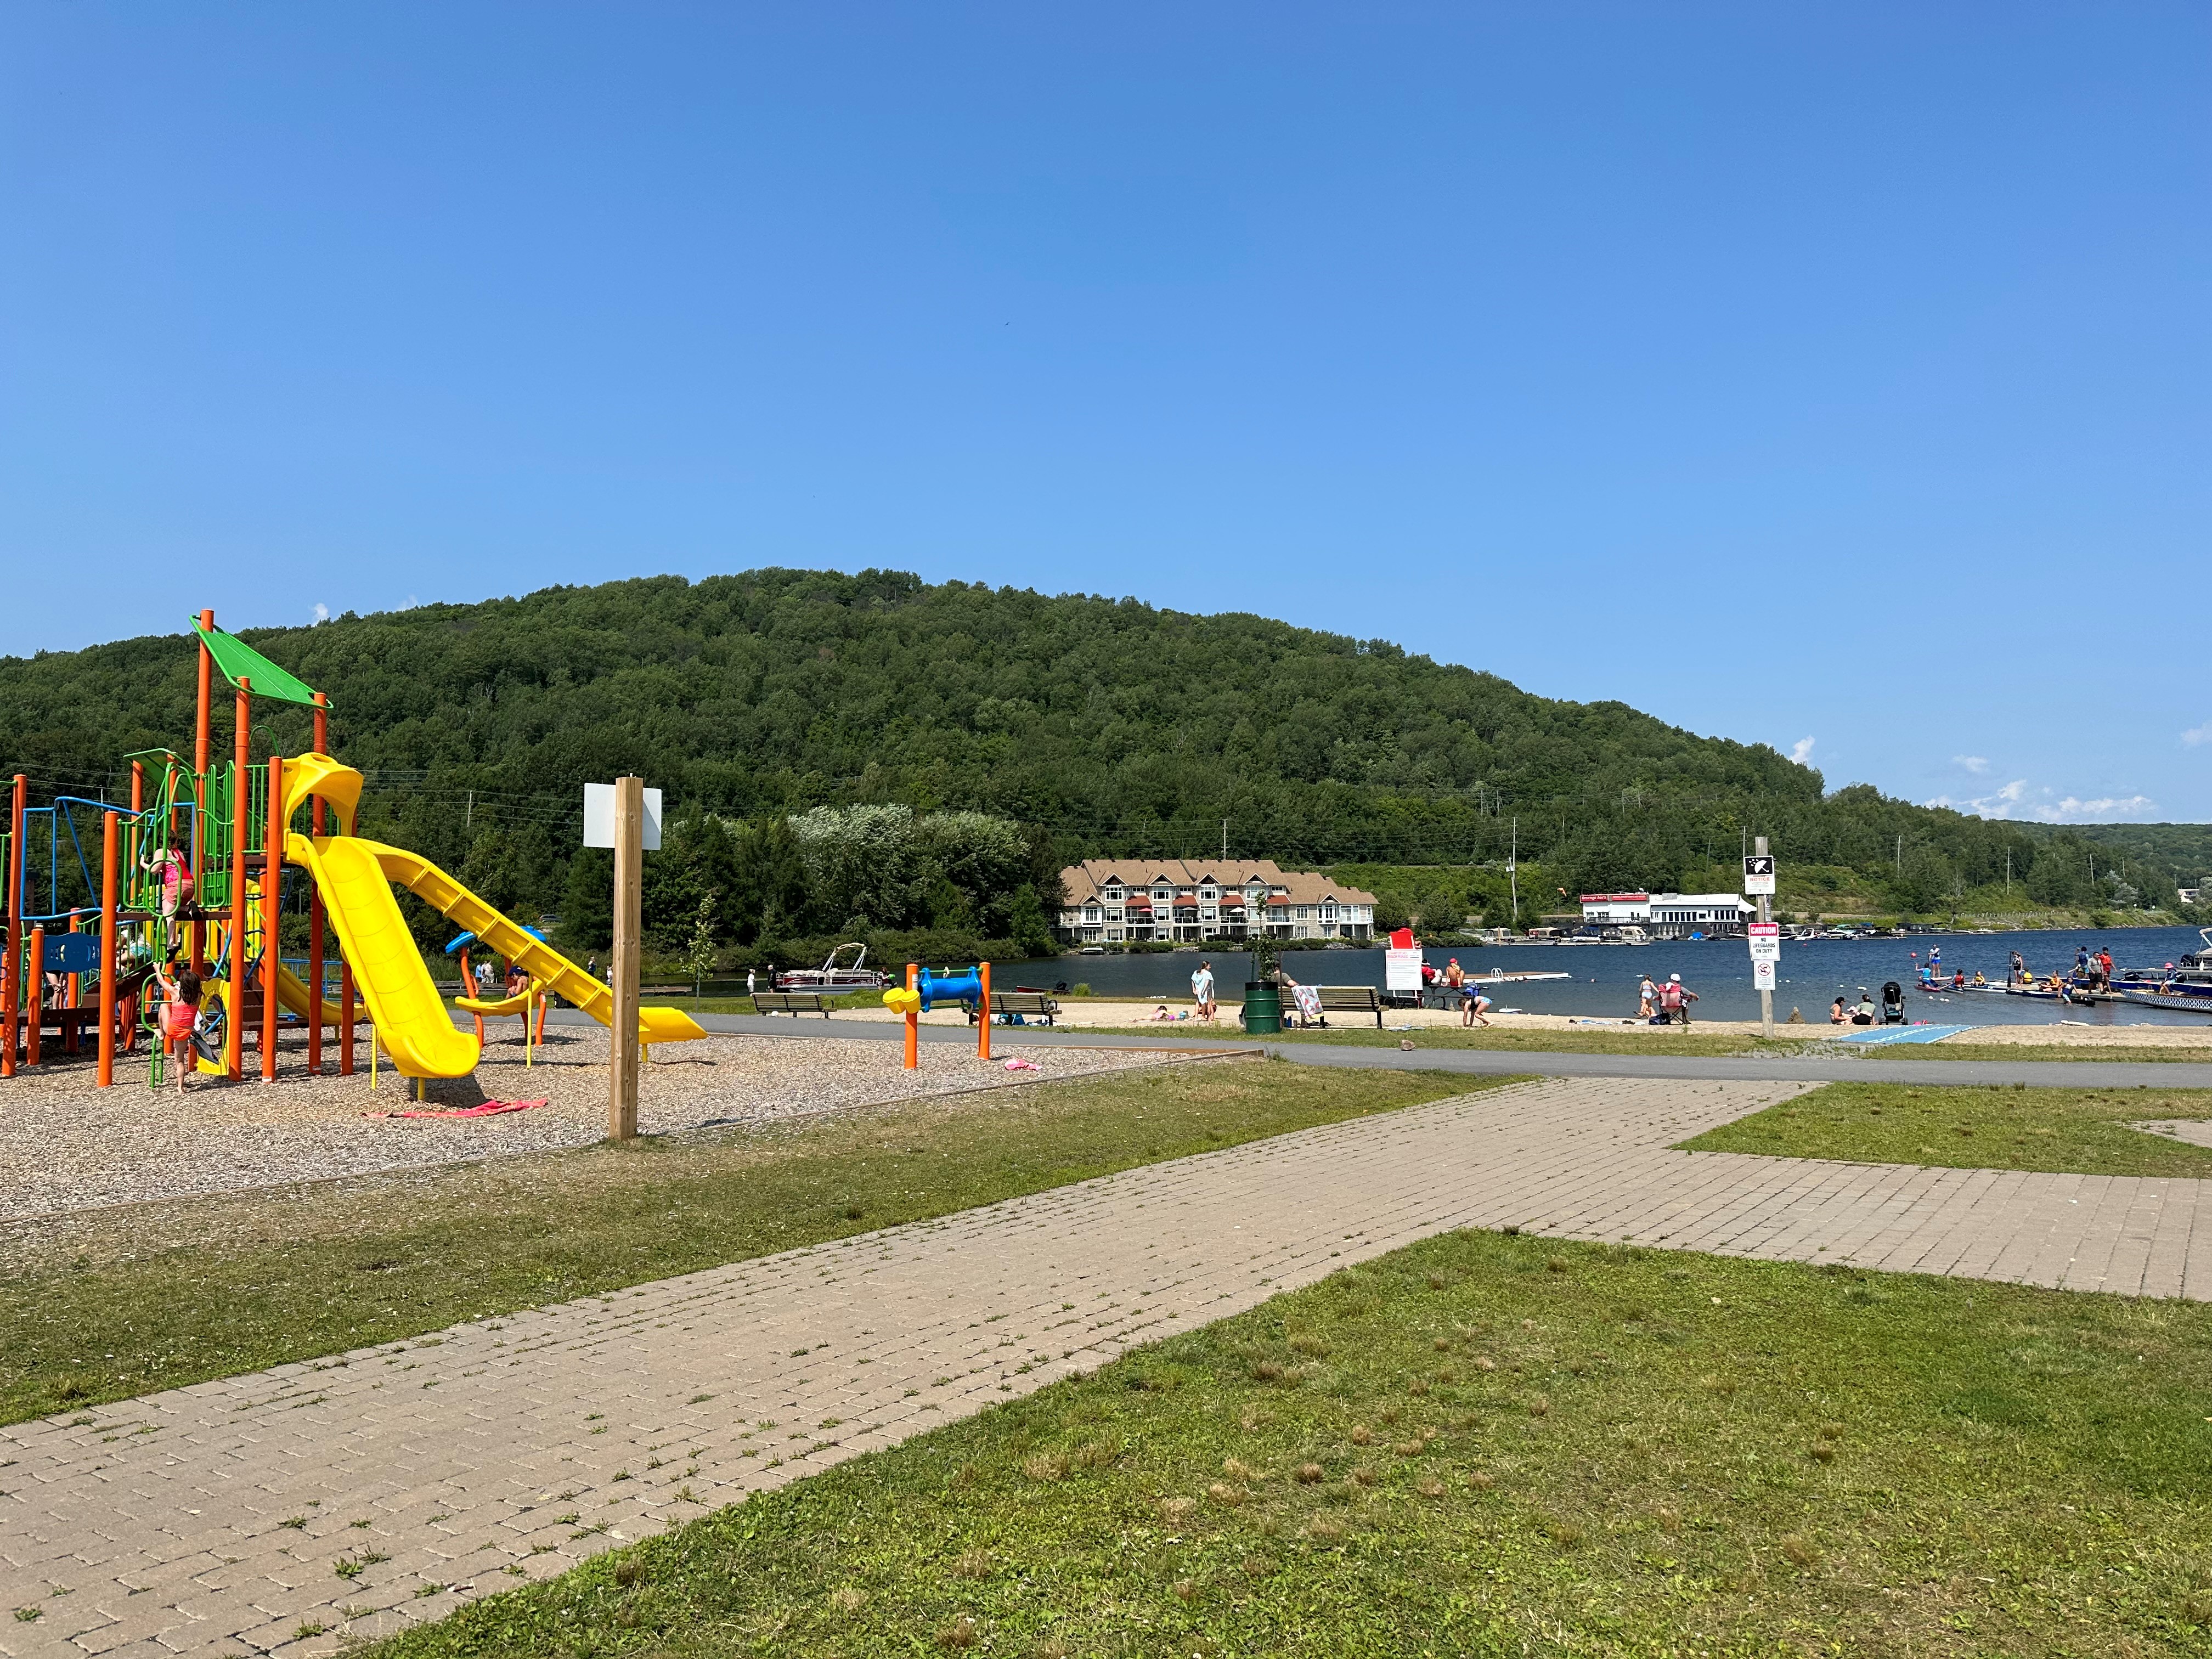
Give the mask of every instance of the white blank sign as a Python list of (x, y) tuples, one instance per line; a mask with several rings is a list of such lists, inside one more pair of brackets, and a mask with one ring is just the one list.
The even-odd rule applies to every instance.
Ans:
[[(586, 783), (584, 787), (585, 795), (583, 846), (611, 848), (615, 843), (615, 785)], [(641, 789), (643, 828), (641, 851), (660, 850), (662, 836), (662, 791), (653, 787)]]

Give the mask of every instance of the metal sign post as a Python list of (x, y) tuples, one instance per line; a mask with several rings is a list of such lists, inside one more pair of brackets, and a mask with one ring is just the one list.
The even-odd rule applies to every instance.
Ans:
[(1772, 896), (1775, 890), (1775, 864), (1765, 836), (1756, 837), (1753, 853), (1743, 858), (1745, 893), (1758, 898), (1758, 921), (1749, 925), (1747, 930), (1755, 982), (1759, 990), (1763, 1036), (1771, 1039), (1774, 1036), (1773, 998), (1780, 955), (1779, 927), (1771, 918)]

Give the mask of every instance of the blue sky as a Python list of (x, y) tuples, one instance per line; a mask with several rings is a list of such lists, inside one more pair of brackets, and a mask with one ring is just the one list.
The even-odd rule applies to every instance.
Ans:
[(0, 652), (173, 629), (201, 603), (238, 626), (665, 571), (860, 566), (1272, 614), (1490, 669), (1548, 696), (1622, 699), (1692, 729), (1796, 749), (1842, 782), (2028, 817), (2212, 818), (2212, 692), (2203, 683), (2212, 362), (2206, 101), (2212, 14), (2198, 5), (839, 7), (16, 5), (1, 12)]

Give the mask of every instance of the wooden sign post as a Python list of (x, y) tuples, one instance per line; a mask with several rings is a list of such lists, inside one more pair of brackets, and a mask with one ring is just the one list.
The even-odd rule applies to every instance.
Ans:
[(610, 1139), (625, 1142), (637, 1133), (638, 1046), (641, 907), (641, 868), (645, 829), (642, 781), (635, 776), (623, 776), (614, 783), (612, 944), (611, 956), (611, 1015), (608, 1133)]

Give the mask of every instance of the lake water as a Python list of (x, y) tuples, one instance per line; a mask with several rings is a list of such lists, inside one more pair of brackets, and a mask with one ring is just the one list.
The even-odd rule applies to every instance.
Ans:
[[(2002, 982), (2015, 948), (2037, 974), (2071, 971), (2077, 944), (2110, 949), (2118, 969), (2169, 963), (2203, 946), (2196, 928), (1917, 935), (1904, 939), (1784, 942), (1775, 1012), (1779, 1022), (1796, 1006), (1810, 1023), (1825, 1024), (1829, 1004), (1839, 994), (1854, 1002), (1862, 986), (1878, 1000), (1882, 982), (1893, 979), (1907, 988), (1907, 1011), (1912, 1020), (1961, 1024), (2171, 1024), (2212, 1029), (2212, 1018), (2118, 1004), (2087, 1008), (1998, 995), (1926, 996), (1914, 989), (1917, 963), (1939, 948), (1945, 975), (1956, 969)], [(1532, 1012), (1622, 1017), (1636, 1013), (1638, 979), (1677, 973), (1698, 996), (1695, 1018), (1755, 1020), (1759, 1012), (1746, 943), (1734, 939), (1660, 943), (1643, 947), (1522, 945), (1426, 950), (1424, 956), (1441, 969), (1455, 956), (1468, 971), (1562, 971), (1573, 978), (1484, 988), (1499, 1006)], [(1248, 953), (1179, 951), (1166, 953), (1088, 957), (1073, 955), (994, 964), (994, 983), (1001, 988), (1085, 982), (1098, 994), (1188, 1004), (1190, 975), (1202, 958), (1211, 963), (1224, 1000), (1238, 1001), (1252, 965)], [(1308, 983), (1382, 986), (1385, 953), (1371, 949), (1287, 952), (1282, 960), (1291, 975)]]

